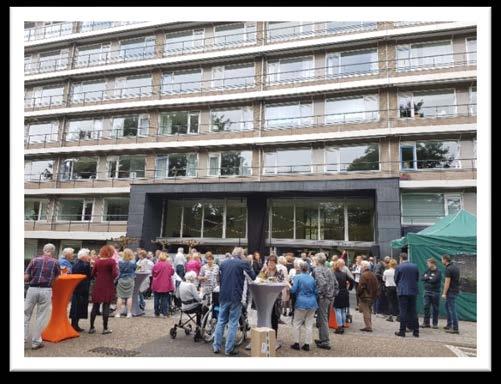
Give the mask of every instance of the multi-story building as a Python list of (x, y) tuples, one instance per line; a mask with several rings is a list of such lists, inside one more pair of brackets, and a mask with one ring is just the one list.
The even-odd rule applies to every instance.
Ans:
[(155, 248), (154, 240), (167, 240), (171, 249), (195, 240), (198, 249), (221, 253), (236, 245), (245, 245), (250, 251), (320, 249), (391, 255), (390, 241), (409, 231), (416, 231), (461, 208), (476, 214), (476, 24), (467, 22), (357, 22), (181, 22), (177, 23), (55, 22), (30, 23), (25, 30), (25, 257), (30, 258), (49, 240), (59, 246), (96, 248), (113, 238), (126, 235), (149, 250)]

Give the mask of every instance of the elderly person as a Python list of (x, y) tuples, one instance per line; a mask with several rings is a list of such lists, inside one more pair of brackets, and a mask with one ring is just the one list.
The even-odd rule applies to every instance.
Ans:
[(324, 349), (331, 349), (329, 337), (328, 318), (330, 308), (337, 294), (339, 289), (337, 281), (332, 270), (325, 266), (326, 258), (325, 253), (321, 252), (315, 255), (315, 260), (316, 266), (313, 271), (312, 274), (316, 282), (318, 297), (318, 313), (319, 339), (314, 341), (318, 347)]
[(185, 270), (185, 265), (187, 261), (185, 256), (184, 253), (184, 249), (180, 246), (177, 251), (177, 254), (175, 255), (173, 264), (177, 274), (182, 279), (184, 278)]
[(359, 309), (363, 316), (365, 327), (359, 330), (366, 332), (372, 332), (372, 324), (371, 320), (372, 308), (373, 303), (378, 294), (378, 284), (376, 276), (370, 269), (370, 262), (366, 260), (362, 260), (360, 265), (361, 269), (361, 274), (359, 283), (357, 287), (357, 295), (359, 303)]
[(202, 307), (202, 299), (199, 294), (196, 287), (197, 279), (197, 274), (193, 271), (188, 271), (185, 275), (185, 281), (181, 282), (179, 286), (179, 297), (181, 301), (182, 305), (182, 311), (189, 314), (195, 313), (196, 315), (197, 330), (196, 331), (199, 335), (200, 331), (199, 329), (201, 325)]
[(126, 303), (127, 311), (126, 317), (131, 319), (132, 315), (131, 309), (132, 307), (132, 297), (134, 288), (136, 264), (134, 255), (132, 249), (126, 248), (123, 252), (123, 260), (119, 262), (119, 269), (120, 273), (116, 288), (118, 297), (117, 306), (115, 317), (119, 319)]
[(303, 324), (305, 328), (305, 342), (301, 348), (303, 351), (309, 351), (312, 340), (313, 325), (315, 312), (318, 307), (316, 297), (317, 292), (316, 283), (313, 277), (307, 273), (308, 269), (308, 265), (303, 261), (299, 261), (300, 272), (295, 275), (290, 293), (296, 296), (293, 324), (293, 332), (295, 343), (290, 347), (293, 349), (300, 350), (300, 329)]
[[(300, 266), (303, 261), (299, 258), (295, 258), (293, 262), (293, 268), (291, 268), (288, 275), (289, 279), (288, 283), (292, 286), (294, 282), (294, 278), (297, 274), (301, 273), (301, 266)], [(288, 315), (292, 317), (294, 313), (295, 303), (296, 297), (290, 290), (290, 293), (291, 309)], [(306, 268), (308, 268), (308, 265), (306, 265)]]
[(186, 263), (185, 269), (186, 267), (186, 272), (190, 272), (191, 271), (195, 272), (198, 277), (199, 274), (202, 266), (200, 254), (197, 252), (192, 253), (190, 260)]
[[(278, 258), (273, 254), (268, 257), (267, 262), (263, 268), (261, 272), (264, 276), (265, 279), (273, 278), (278, 282), (287, 282), (286, 275), (285, 276), (286, 270), (282, 265), (278, 264)], [(278, 339), (278, 326), (280, 321), (282, 302), (283, 290), (279, 295), (275, 301), (273, 309), (271, 315), (271, 324), (273, 329), (275, 330), (276, 336)]]
[(301, 255), (301, 260), (307, 263), (308, 267), (308, 273), (311, 273), (312, 269), (311, 265), (311, 261), (308, 257), (308, 256), (306, 252), (302, 252)]
[(59, 264), (60, 268), (63, 273), (72, 273), (72, 269), (73, 265), (72, 262), (74, 255), (74, 249), (69, 247), (64, 249), (60, 258), (59, 259)]
[[(282, 302), (283, 316), (287, 316), (287, 310), (291, 311), (292, 310), (290, 302), (290, 287), (288, 286), (282, 290), (281, 298)], [(284, 280), (289, 283), (289, 279), (287, 265), (287, 260), (286, 256), (279, 256), (278, 261), (277, 268), (281, 269), (284, 276)], [(279, 319), (279, 323), (285, 323)]]
[[(355, 263), (352, 266), (351, 271), (354, 277), (355, 287), (356, 290), (358, 287), (359, 282), (361, 274), (361, 263), (363, 259), (362, 255), (358, 255), (355, 259)], [(355, 310), (357, 310), (358, 312), (359, 306), (359, 299), (357, 294), (356, 299), (356, 306)]]
[(211, 252), (206, 252), (206, 264), (203, 265), (198, 276), (198, 280), (200, 281), (203, 295), (212, 295), (214, 290), (219, 283), (219, 266), (214, 263), (214, 257)]
[(137, 268), (139, 272), (147, 272), (149, 275), (144, 279), (139, 288), (139, 306), (143, 311), (145, 307), (145, 302), (144, 300), (147, 296), (147, 292), (150, 286), (150, 279), (151, 273), (154, 265), (152, 261), (148, 259), (146, 250), (141, 249), (138, 254), (139, 258), (137, 264)]
[(244, 257), (242, 248), (236, 247), (233, 251), (233, 258), (226, 259), (220, 266), (220, 289), (219, 298), (220, 308), (216, 328), (214, 335), (213, 350), (215, 354), (220, 353), (222, 345), (223, 331), (228, 323), (228, 331), (226, 339), (225, 352), (226, 356), (233, 356), (238, 355), (238, 351), (234, 349), (235, 339), (236, 334), (242, 309), (242, 301), (245, 278), (244, 271), (251, 279), (255, 279), (255, 274), (250, 265)]
[(395, 259), (391, 259), (388, 264), (387, 268), (383, 274), (383, 281), (385, 285), (386, 297), (387, 295), (390, 316), (385, 320), (392, 322), (394, 321), (392, 316), (396, 316), (396, 320), (399, 321), (399, 309), (397, 293), (395, 279), (394, 281), (395, 269), (398, 264)]
[(344, 270), (345, 265), (343, 259), (338, 259), (334, 265), (334, 274), (338, 283), (339, 287), (339, 291), (337, 295), (334, 300), (333, 306), (335, 310), (336, 314), (337, 329), (335, 331), (336, 334), (343, 334), (346, 321), (347, 310), (349, 307), (349, 292), (353, 287), (354, 280), (348, 276), (348, 274)]
[(26, 268), (24, 276), (24, 281), (30, 284), (26, 294), (24, 312), (24, 321), (25, 343), (27, 340), (32, 314), (36, 305), (37, 309), (37, 315), (36, 322), (31, 335), (31, 348), (36, 350), (43, 347), (41, 334), (46, 325), (51, 313), (52, 283), (60, 275), (60, 269), (58, 261), (54, 258), (55, 252), (55, 246), (49, 242), (43, 248), (43, 254), (33, 259)]
[(103, 334), (109, 334), (113, 332), (108, 327), (108, 323), (110, 303), (112, 302), (116, 294), (114, 282), (119, 276), (119, 270), (117, 264), (113, 258), (113, 255), (115, 251), (114, 247), (110, 245), (105, 245), (100, 250), (99, 257), (96, 261), (92, 270), (91, 278), (95, 278), (95, 284), (92, 295), (92, 300), (93, 306), (91, 312), (89, 333), (92, 334), (96, 332), (94, 325), (95, 319), (99, 310), (99, 307), (102, 303)]
[(174, 291), (174, 286), (172, 280), (174, 273), (174, 269), (166, 252), (159, 252), (158, 261), (153, 268), (152, 273), (153, 278), (152, 285), (152, 289), (154, 296), (154, 313), (156, 317), (160, 316), (160, 312), (164, 317), (168, 317), (170, 305), (170, 293)]
[(85, 331), (78, 326), (79, 319), (88, 319), (88, 311), (89, 295), (91, 271), (90, 260), (90, 253), (89, 249), (83, 248), (79, 250), (78, 255), (77, 254), (78, 259), (74, 265), (72, 273), (85, 275), (87, 277), (80, 282), (74, 290), (71, 303), (70, 316), (72, 327), (78, 332)]

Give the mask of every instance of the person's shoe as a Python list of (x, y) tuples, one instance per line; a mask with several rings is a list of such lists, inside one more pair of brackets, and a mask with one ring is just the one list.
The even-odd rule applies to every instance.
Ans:
[(321, 349), (331, 350), (329, 349), (331, 349), (330, 345), (322, 344), (317, 344), (317, 347)]
[(77, 332), (79, 332), (79, 333), (84, 331), (84, 329), (83, 329), (78, 326), (74, 325), (74, 327), (72, 324), (73, 329)]
[(413, 332), (413, 336), (417, 338), (419, 338), (419, 332)]
[(112, 332), (112, 330), (110, 329), (105, 329), (105, 331), (104, 329), (102, 333), (103, 335), (107, 334), (111, 334)]
[(235, 349), (233, 349), (233, 350), (227, 353), (224, 354), (227, 356), (235, 356), (239, 355), (239, 351)]
[(393, 322), (394, 321), (392, 316), (389, 316), (386, 320), (386, 321)]
[(250, 341), (245, 347), (245, 350), (251, 350), (252, 345)]
[(434, 329), (438, 329), (439, 328), (438, 325), (433, 325), (432, 328)]
[(120, 312), (119, 314), (118, 312), (117, 315), (116, 313), (114, 317), (116, 318), (120, 318), (121, 316)]
[(159, 317), (161, 315), (156, 313), (154, 315), (155, 317)]
[(300, 348), (305, 351), (310, 351), (310, 349), (309, 344), (305, 344)]
[(126, 318), (132, 318), (132, 314), (130, 313), (129, 312), (126, 316)]
[(445, 330), (449, 330), (451, 327), (447, 325), (442, 328)]
[(371, 328), (365, 327), (361, 329), (360, 330), (360, 331), (367, 332), (373, 332), (373, 330)]
[(93, 334), (96, 333), (96, 329), (94, 328), (90, 328), (88, 332), (89, 334)]
[(315, 339), (314, 341), (317, 346), (321, 344), (321, 341), (319, 339)]
[(449, 329), (445, 331), (447, 332), (445, 333), (454, 334), (459, 334), (459, 330)]
[(420, 327), (423, 328), (431, 328), (430, 324), (421, 324)]
[(38, 343), (40, 344), (36, 344), (32, 345), (31, 349), (34, 350), (40, 349), (44, 347), (44, 343)]
[(397, 336), (401, 337), (405, 337), (406, 336), (405, 332), (396, 331), (394, 334)]
[(334, 332), (336, 334), (343, 334), (344, 332), (343, 328), (342, 327), (338, 327)]
[(220, 352), (220, 350), (213, 350), (214, 355), (215, 354), (219, 354)]
[(300, 346), (299, 343), (293, 343), (295, 344), (291, 345), (291, 348), (296, 350), (300, 350)]
[(293, 311), (290, 311), (287, 316), (292, 317), (293, 315)]

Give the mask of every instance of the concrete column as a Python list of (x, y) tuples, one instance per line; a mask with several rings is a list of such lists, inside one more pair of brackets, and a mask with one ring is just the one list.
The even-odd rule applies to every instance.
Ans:
[(197, 172), (197, 176), (200, 177), (204, 177), (208, 175), (208, 169), (207, 169), (209, 165), (208, 160), (208, 155), (209, 151), (207, 150), (201, 150), (198, 154)]
[(158, 30), (156, 31), (155, 32), (155, 57), (158, 58), (162, 58), (164, 54), (165, 38), (165, 32), (162, 30)]
[(390, 180), (383, 185), (376, 188), (376, 241), (380, 247), (380, 255), (383, 257), (398, 253), (398, 250), (392, 250), (391, 245), (391, 241), (401, 237), (400, 202), (399, 179), (395, 178)]
[(199, 133), (205, 133), (210, 131), (210, 110), (206, 109), (200, 111), (200, 118)]

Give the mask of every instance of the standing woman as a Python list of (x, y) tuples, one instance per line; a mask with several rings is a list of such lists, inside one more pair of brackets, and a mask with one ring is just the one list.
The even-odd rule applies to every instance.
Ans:
[[(282, 290), (282, 300), (283, 316), (287, 316), (287, 310), (291, 311), (292, 310), (291, 306), (290, 297), (290, 286), (286, 287)], [(277, 268), (281, 269), (284, 276), (284, 280), (289, 283), (289, 279), (287, 265), (287, 260), (285, 256), (280, 256), (278, 259), (278, 263)]]
[(158, 261), (154, 266), (152, 270), (152, 289), (154, 296), (154, 313), (156, 317), (160, 316), (160, 312), (164, 317), (168, 317), (170, 306), (170, 293), (174, 291), (174, 285), (173, 287), (172, 277), (174, 274), (174, 269), (169, 260), (166, 252), (159, 252)]
[(103, 321), (103, 334), (110, 334), (112, 331), (108, 327), (108, 323), (110, 303), (111, 303), (116, 293), (114, 282), (119, 275), (119, 270), (117, 264), (113, 258), (115, 250), (113, 246), (109, 245), (105, 245), (100, 250), (98, 259), (96, 260), (92, 271), (91, 278), (95, 276), (95, 284), (92, 296), (92, 300), (93, 306), (91, 312), (89, 333), (92, 334), (96, 332), (94, 324), (101, 302), (103, 305), (102, 313)]
[(78, 261), (73, 265), (72, 272), (74, 274), (81, 274), (86, 276), (86, 278), (80, 282), (78, 286), (74, 289), (71, 304), (70, 315), (72, 327), (78, 332), (84, 331), (84, 329), (80, 328), (78, 324), (79, 319), (88, 319), (88, 309), (89, 295), (91, 272), (89, 249), (82, 248), (78, 253)]
[[(277, 257), (273, 254), (268, 257), (267, 262), (264, 266), (261, 272), (264, 276), (265, 279), (274, 278), (278, 282), (284, 282), (285, 278), (282, 270), (277, 267)], [(274, 306), (271, 315), (271, 321), (272, 327), (275, 331), (276, 335), (276, 338), (278, 338), (278, 326), (280, 318), (281, 312), (281, 305), (282, 293), (280, 293), (274, 304)]]
[(397, 265), (397, 261), (395, 259), (391, 259), (388, 264), (388, 268), (383, 272), (383, 276), (382, 278), (385, 285), (386, 295), (388, 300), (389, 310), (390, 316), (385, 320), (393, 322), (393, 316), (397, 317), (396, 321), (399, 321), (399, 306), (396, 285), (394, 278), (395, 273), (395, 269)]
[(263, 267), (263, 263), (261, 255), (259, 251), (255, 251), (253, 254), (252, 268), (257, 277)]
[(339, 287), (339, 294), (335, 297), (333, 305), (336, 315), (337, 328), (335, 331), (336, 334), (343, 334), (346, 321), (347, 310), (349, 307), (349, 290), (353, 289), (354, 280), (350, 277), (343, 271), (344, 263), (344, 259), (340, 259), (335, 262), (334, 267), (334, 274), (338, 283)]
[(119, 319), (126, 303), (127, 311), (127, 319), (132, 317), (131, 309), (132, 305), (132, 297), (134, 288), (136, 264), (134, 255), (132, 249), (126, 248), (123, 252), (123, 260), (119, 261), (119, 269), (120, 273), (116, 288), (118, 297), (117, 304), (117, 309), (115, 317)]

